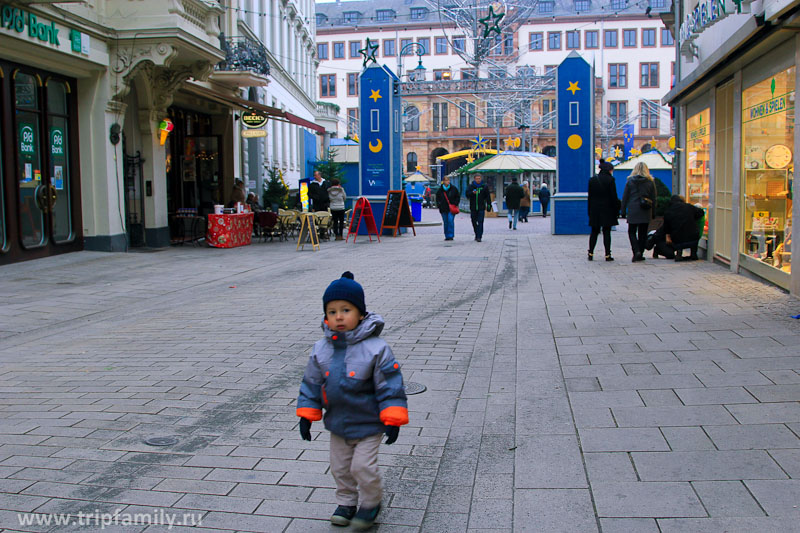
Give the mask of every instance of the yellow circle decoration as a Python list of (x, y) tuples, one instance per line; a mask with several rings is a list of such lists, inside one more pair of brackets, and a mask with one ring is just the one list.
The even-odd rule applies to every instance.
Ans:
[(668, 141), (668, 145), (671, 150), (674, 150), (676, 145), (676, 140), (674, 136), (671, 136)]
[(582, 146), (582, 139), (580, 135), (575, 134), (568, 136), (567, 143), (570, 149), (576, 150)]

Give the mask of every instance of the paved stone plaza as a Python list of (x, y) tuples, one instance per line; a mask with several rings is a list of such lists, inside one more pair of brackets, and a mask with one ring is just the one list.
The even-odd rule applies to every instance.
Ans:
[[(123, 254), (83, 252), (0, 267), (0, 529), (32, 531), (100, 530), (129, 531), (171, 531), (199, 531), (298, 532), (343, 531), (326, 522), (334, 508), (333, 481), (328, 471), (328, 434), (315, 422), (310, 443), (300, 440), (293, 406), (310, 347), (320, 336), (321, 296), (328, 283), (349, 269), (365, 287), (368, 309), (382, 314), (388, 323), (384, 335), (402, 364), (406, 381), (424, 384), (428, 391), (409, 397), (411, 420), (393, 446), (382, 446), (380, 458), (386, 491), (378, 532), (783, 532), (800, 531), (800, 323), (800, 302), (777, 289), (710, 264), (652, 260), (632, 265), (624, 226), (613, 234), (616, 262), (586, 262), (586, 236), (549, 236), (549, 219), (534, 217), (511, 232), (504, 219), (488, 219), (483, 243), (472, 241), (468, 216), (458, 216), (455, 241), (444, 243), (441, 227), (420, 228), (418, 236), (323, 243), (320, 251), (296, 251), (294, 242), (268, 242), (231, 250), (190, 247)], [(145, 444), (147, 438), (176, 436), (176, 444), (158, 447)], [(70, 526), (20, 521), (62, 518), (69, 513)], [(424, 218), (435, 220), (439, 214), (426, 209)], [(125, 522), (139, 512), (138, 523)]]

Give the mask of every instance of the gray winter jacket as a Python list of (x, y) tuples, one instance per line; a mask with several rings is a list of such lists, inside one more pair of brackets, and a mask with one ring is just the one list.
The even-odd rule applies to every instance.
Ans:
[[(656, 201), (656, 188), (653, 180), (644, 176), (635, 175), (628, 178), (625, 187), (621, 204), (621, 212), (623, 217), (627, 217), (628, 224), (636, 224), (649, 223), (653, 217)], [(644, 197), (651, 199), (651, 209), (645, 209), (641, 208), (641, 199)]]
[(332, 186), (328, 189), (328, 193), (330, 201), (330, 210), (338, 210), (342, 211), (345, 210), (345, 206), (346, 194), (344, 190), (341, 186)]
[(342, 438), (351, 439), (361, 438), (384, 432), (387, 425), (398, 426), (408, 423), (407, 402), (400, 368), (390, 348), (379, 336), (384, 326), (383, 318), (374, 313), (368, 313), (362, 321), (354, 330), (347, 332), (332, 331), (323, 321), (322, 327), (325, 338), (315, 343), (303, 377), (297, 402), (297, 415), (313, 421), (322, 418), (322, 409), (325, 409), (324, 422), (325, 428)]

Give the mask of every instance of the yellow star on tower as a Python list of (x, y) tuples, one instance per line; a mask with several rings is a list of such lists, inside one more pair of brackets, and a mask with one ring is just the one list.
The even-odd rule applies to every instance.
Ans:
[(572, 93), (574, 97), (576, 91), (582, 90), (578, 87), (578, 81), (574, 81), (576, 82), (569, 82), (569, 87), (565, 90), (573, 92)]
[(380, 94), (380, 89), (378, 90), (371, 90), (371, 94), (369, 97), (369, 98), (374, 100), (374, 102), (377, 102), (377, 99), (383, 98), (382, 97)]
[(421, 172), (421, 166), (419, 165), (418, 164), (415, 168), (417, 172)]

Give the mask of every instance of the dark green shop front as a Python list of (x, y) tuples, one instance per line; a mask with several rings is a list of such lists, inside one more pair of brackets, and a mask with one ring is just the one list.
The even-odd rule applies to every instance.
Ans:
[(75, 88), (75, 80), (49, 72), (5, 61), (0, 59), (0, 180), (0, 264), (8, 263), (82, 249), (79, 172)]

